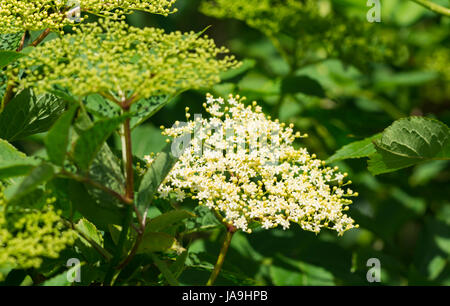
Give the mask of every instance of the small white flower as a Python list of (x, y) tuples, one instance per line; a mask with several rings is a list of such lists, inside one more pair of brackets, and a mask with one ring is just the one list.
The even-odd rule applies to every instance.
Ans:
[[(290, 228), (290, 222), (298, 223), (302, 229), (318, 233), (323, 228), (329, 226), (340, 234), (354, 227), (352, 219), (342, 213), (345, 207), (352, 202), (346, 198), (354, 193), (349, 189), (346, 195), (341, 188), (333, 187), (337, 180), (341, 186), (345, 176), (334, 169), (323, 167), (322, 162), (304, 148), (298, 149), (293, 148), (293, 140), (301, 134), (294, 134), (293, 127), (287, 127), (266, 117), (255, 102), (249, 107), (245, 107), (242, 98), (230, 96), (227, 102), (208, 96), (206, 106), (213, 118), (201, 120), (203, 131), (190, 121), (185, 127), (176, 127), (164, 130), (163, 135), (175, 137), (184, 133), (200, 133), (201, 139), (185, 151), (166, 179), (159, 191), (160, 195), (165, 198), (172, 189), (180, 200), (187, 194), (205, 203), (206, 207), (219, 211), (225, 216), (227, 221), (237, 228), (246, 231), (249, 223), (257, 222), (265, 229), (273, 228), (279, 225), (285, 230)], [(183, 195), (180, 190), (187, 190)]]

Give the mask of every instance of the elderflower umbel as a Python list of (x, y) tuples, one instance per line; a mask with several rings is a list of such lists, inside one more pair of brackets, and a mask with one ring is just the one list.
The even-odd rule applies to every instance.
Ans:
[[(207, 15), (219, 18), (233, 18), (244, 21), (250, 26), (270, 37), (274, 41), (279, 41), (274, 45), (284, 54), (291, 54), (293, 60), (299, 60), (298, 66), (319, 60), (316, 55), (325, 54), (329, 57), (335, 57), (361, 68), (366, 68), (368, 57), (373, 61), (383, 60), (387, 58), (395, 59), (398, 52), (403, 52), (392, 34), (359, 19), (350, 17), (337, 13), (326, 1), (308, 0), (244, 0), (204, 0), (200, 10)], [(277, 40), (282, 36), (292, 37), (294, 40), (288, 44)]]
[(325, 227), (337, 231), (340, 236), (346, 231), (357, 226), (351, 218), (344, 213), (352, 202), (349, 198), (358, 194), (344, 187), (352, 182), (343, 182), (347, 174), (338, 173), (338, 168), (325, 167), (324, 162), (309, 154), (305, 148), (295, 149), (293, 143), (295, 139), (308, 136), (294, 132), (292, 124), (288, 126), (263, 114), (260, 106), (255, 102), (250, 106), (245, 107), (243, 103), (244, 98), (230, 96), (227, 101), (208, 95), (204, 107), (211, 114), (211, 118), (205, 119), (198, 116), (185, 124), (176, 123), (174, 127), (164, 129), (163, 134), (175, 138), (172, 149), (180, 145), (178, 140), (195, 135), (182, 153), (179, 160), (159, 189), (159, 197), (167, 198), (171, 193), (177, 194), (177, 200), (181, 201), (186, 197), (191, 197), (224, 217), (224, 221), (243, 231), (251, 232), (250, 226), (255, 223), (266, 229), (277, 227), (288, 229), (291, 222), (298, 223), (302, 229), (318, 233)]
[[(0, 267), (11, 266), (18, 269), (38, 268), (42, 263), (44, 258), (57, 258), (60, 252), (68, 246), (73, 244), (76, 238), (76, 234), (73, 230), (65, 228), (60, 215), (61, 211), (56, 211), (53, 205), (57, 198), (52, 197), (47, 197), (45, 206), (40, 210), (29, 208), (21, 208), (6, 212), (7, 203), (4, 197), (4, 188), (0, 181)], [(0, 270), (0, 279), (1, 281), (2, 275)]]
[[(9, 71), (12, 84), (17, 83), (19, 89), (32, 86), (36, 92), (52, 91), (56, 87), (68, 89), (72, 94), (81, 97), (96, 93), (121, 101), (133, 96), (134, 101), (152, 96), (169, 95), (182, 90), (211, 85), (218, 82), (220, 73), (239, 64), (233, 56), (229, 56), (226, 48), (217, 48), (213, 40), (194, 32), (184, 33), (179, 32), (165, 33), (163, 29), (151, 28), (138, 28), (130, 26), (125, 23), (104, 19), (96, 23), (83, 24), (74, 34), (69, 34), (57, 39), (52, 40), (33, 49), (29, 55), (19, 60), (19, 67)], [(17, 77), (20, 68), (27, 74), (21, 78)]]
[[(30, 30), (39, 30), (47, 28), (54, 30), (58, 30), (67, 25), (74, 25), (76, 21), (70, 16), (71, 10), (78, 9), (82, 12), (111, 17), (117, 19), (135, 10), (145, 11), (150, 13), (166, 15), (173, 12), (172, 7), (176, 0), (107, 0), (109, 1), (100, 0), (2, 0), (0, 4), (0, 33), (12, 33)], [(84, 21), (85, 17), (82, 15), (79, 21)]]

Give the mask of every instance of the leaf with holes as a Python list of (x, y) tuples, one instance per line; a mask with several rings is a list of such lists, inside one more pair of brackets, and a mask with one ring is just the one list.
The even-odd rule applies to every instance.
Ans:
[(132, 129), (141, 124), (158, 112), (161, 108), (168, 104), (173, 96), (163, 95), (159, 96), (155, 96), (135, 102), (131, 107), (131, 111), (134, 115), (131, 121), (131, 125)]
[(0, 34), (0, 50), (14, 51), (15, 50), (19, 47), (21, 41), (24, 34), (23, 32), (20, 32), (16, 33), (4, 33)]

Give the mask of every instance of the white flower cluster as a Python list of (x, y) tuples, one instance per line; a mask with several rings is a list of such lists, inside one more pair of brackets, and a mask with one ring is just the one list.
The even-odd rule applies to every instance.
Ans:
[[(295, 138), (308, 137), (298, 132), (294, 134), (293, 125), (287, 126), (277, 120), (273, 121), (262, 113), (261, 107), (255, 102), (245, 108), (243, 98), (231, 96), (226, 100), (208, 95), (204, 108), (211, 114), (211, 118), (205, 120), (199, 116), (185, 124), (176, 122), (173, 128), (164, 129), (163, 134), (175, 138), (173, 148), (177, 143), (177, 139), (185, 139), (187, 135), (195, 135), (177, 163), (159, 189), (159, 196), (166, 198), (173, 193), (179, 202), (188, 197), (198, 200), (200, 204), (214, 210), (222, 217), (224, 222), (249, 233), (255, 224), (267, 229), (279, 226), (288, 230), (291, 222), (298, 223), (303, 229), (317, 233), (323, 228), (330, 228), (342, 235), (345, 231), (357, 226), (351, 218), (344, 213), (352, 202), (348, 197), (358, 195), (351, 190), (343, 188), (352, 181), (344, 182), (344, 178), (348, 175), (337, 172), (338, 168), (325, 167), (324, 162), (307, 153), (306, 149), (294, 149), (293, 144)], [(191, 117), (187, 112), (186, 117)]]

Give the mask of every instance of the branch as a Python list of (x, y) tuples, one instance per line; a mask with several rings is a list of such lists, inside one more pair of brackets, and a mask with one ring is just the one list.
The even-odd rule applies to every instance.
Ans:
[(134, 199), (134, 178), (133, 163), (132, 146), (131, 135), (130, 120), (131, 119), (127, 118), (124, 124), (124, 128), (125, 146), (124, 151), (125, 149), (126, 163), (126, 197), (130, 199)]
[(125, 204), (130, 204), (134, 201), (133, 200), (126, 196), (122, 195), (111, 189), (99, 183), (94, 181), (88, 177), (82, 176), (69, 172), (65, 170), (61, 170), (61, 175), (63, 175), (73, 179), (79, 182), (90, 184), (92, 186), (96, 188), (104, 191), (115, 197)]
[(48, 28), (42, 33), (41, 34), (36, 40), (31, 43), (31, 46), (37, 47), (35, 46), (39, 45), (50, 33), (52, 31)]
[(410, 0), (438, 14), (445, 16), (450, 17), (450, 9), (447, 8), (430, 1), (426, 0)]
[[(124, 139), (122, 150), (125, 152), (125, 159), (126, 185), (126, 193), (125, 197), (130, 200), (129, 206), (127, 208), (127, 213), (123, 221), (121, 233), (115, 254), (104, 280), (104, 285), (113, 285), (115, 280), (119, 275), (121, 270), (129, 263), (136, 253), (143, 235), (142, 227), (138, 234), (138, 236), (133, 248), (129, 254), (122, 263), (120, 263), (125, 243), (127, 239), (127, 234), (133, 220), (133, 209), (135, 208), (134, 201), (134, 175), (133, 164), (132, 147), (130, 123), (130, 119), (128, 118), (123, 125)], [(126, 112), (130, 111), (125, 103), (123, 103), (121, 108)]]
[(25, 32), (18, 47), (16, 51), (19, 52), (21, 52), (23, 50), (24, 46), (27, 33), (27, 31), (25, 31)]

